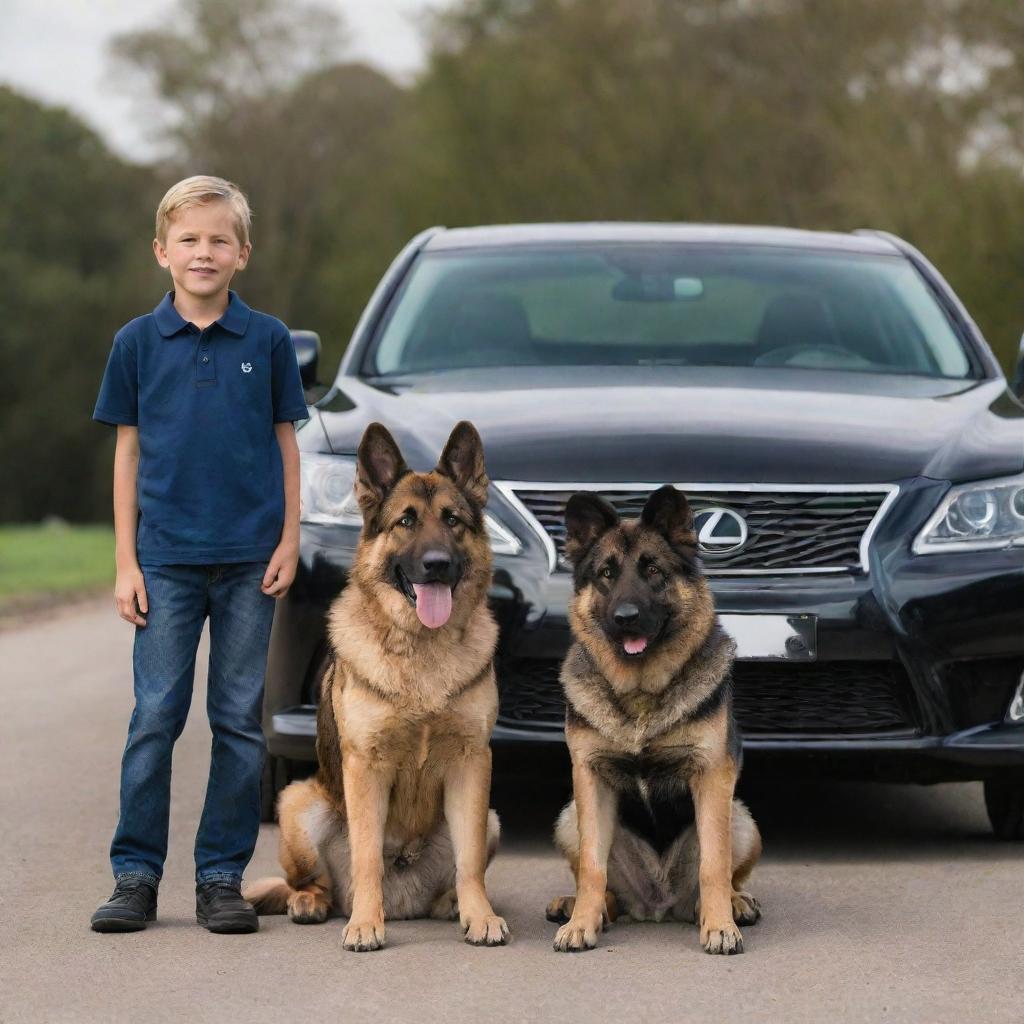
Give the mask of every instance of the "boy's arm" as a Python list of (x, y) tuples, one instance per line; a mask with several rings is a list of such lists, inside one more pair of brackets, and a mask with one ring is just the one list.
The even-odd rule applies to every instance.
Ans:
[(277, 598), (283, 597), (294, 580), (299, 552), (299, 504), (300, 478), (299, 455), (293, 422), (279, 422), (274, 425), (276, 437), (280, 448), (283, 466), (285, 507), (284, 523), (279, 543), (269, 563), (263, 580), (262, 589), (264, 593)]
[(147, 625), (144, 616), (149, 610), (143, 575), (137, 559), (136, 538), (138, 519), (137, 475), (139, 456), (139, 439), (137, 426), (118, 425), (113, 474), (113, 502), (116, 564), (115, 601), (118, 613), (125, 621), (140, 626)]

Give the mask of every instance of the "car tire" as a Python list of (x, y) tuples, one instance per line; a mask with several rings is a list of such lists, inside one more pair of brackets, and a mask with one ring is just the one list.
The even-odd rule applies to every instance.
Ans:
[(277, 799), (280, 793), (292, 780), (291, 763), (285, 758), (267, 754), (262, 772), (260, 798), (261, 822), (266, 823), (273, 823), (277, 821)]
[(996, 837), (1005, 840), (1024, 840), (1024, 780), (1015, 778), (1008, 780), (989, 780), (984, 783), (984, 793), (987, 812)]

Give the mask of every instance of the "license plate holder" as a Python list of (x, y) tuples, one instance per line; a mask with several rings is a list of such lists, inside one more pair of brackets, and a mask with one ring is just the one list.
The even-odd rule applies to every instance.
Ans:
[(741, 614), (725, 613), (718, 616), (721, 625), (737, 643), (737, 660), (748, 661), (775, 661), (808, 662), (817, 660), (817, 616), (810, 614), (776, 615), (772, 614)]

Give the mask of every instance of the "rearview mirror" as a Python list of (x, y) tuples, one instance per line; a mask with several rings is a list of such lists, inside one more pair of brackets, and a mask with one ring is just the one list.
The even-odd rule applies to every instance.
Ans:
[(703, 281), (694, 277), (679, 277), (663, 274), (627, 274), (617, 282), (612, 289), (611, 294), (616, 301), (632, 302), (668, 302), (691, 301), (702, 298), (704, 291)]
[(313, 388), (318, 382), (317, 377), (318, 363), (321, 350), (321, 341), (319, 336), (316, 332), (305, 330), (291, 330), (290, 332), (297, 358), (303, 389)]

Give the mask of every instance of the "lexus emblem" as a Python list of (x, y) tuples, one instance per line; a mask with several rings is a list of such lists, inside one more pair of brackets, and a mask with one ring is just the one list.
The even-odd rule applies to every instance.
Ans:
[(724, 554), (738, 550), (744, 545), (748, 537), (748, 528), (745, 519), (730, 509), (719, 507), (700, 509), (695, 515), (695, 526), (700, 550), (708, 555)]

